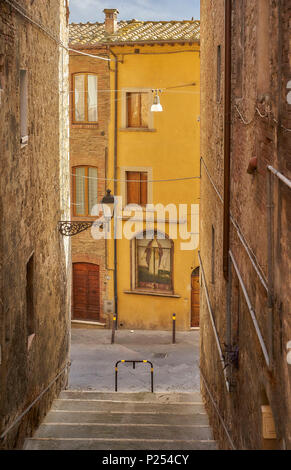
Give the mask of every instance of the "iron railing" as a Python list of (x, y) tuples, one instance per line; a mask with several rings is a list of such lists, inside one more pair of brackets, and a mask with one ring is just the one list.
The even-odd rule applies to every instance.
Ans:
[(133, 365), (133, 369), (135, 369), (135, 364), (138, 363), (142, 363), (149, 364), (151, 367), (151, 391), (153, 394), (153, 371), (154, 371), (152, 362), (151, 362), (147, 360), (120, 360), (116, 362), (115, 367), (115, 392), (119, 391), (118, 390), (118, 364), (123, 363), (132, 363)]

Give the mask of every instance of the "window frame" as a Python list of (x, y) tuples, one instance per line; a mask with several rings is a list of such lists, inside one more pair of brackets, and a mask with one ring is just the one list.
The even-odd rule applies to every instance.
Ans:
[[(94, 125), (98, 124), (99, 120), (98, 121), (99, 116), (98, 109), (98, 76), (96, 73), (90, 72), (77, 72), (72, 74), (72, 124), (81, 125), (83, 124)], [(75, 118), (75, 77), (77, 76), (81, 76), (83, 75), (85, 76), (84, 91), (84, 104), (85, 116), (85, 120), (79, 121), (78, 122)], [(95, 121), (89, 121), (88, 118), (88, 76), (90, 76), (91, 75), (96, 77), (96, 86), (97, 108), (97, 120)]]
[[(151, 89), (147, 88), (123, 88), (121, 93), (122, 95), (122, 107), (121, 126), (121, 130), (125, 131), (129, 131), (150, 132), (155, 131), (154, 127), (153, 112), (151, 112), (151, 106), (153, 103), (153, 94)], [(148, 124), (148, 127), (128, 127), (128, 111), (127, 94), (129, 93), (147, 93), (149, 96)]]
[(159, 234), (164, 236), (171, 244), (170, 251), (171, 282), (169, 290), (147, 288), (138, 286), (138, 242), (142, 235), (146, 235), (146, 231), (141, 232), (134, 237), (131, 241), (131, 292), (136, 293), (142, 293), (150, 295), (162, 295), (171, 297), (175, 296), (174, 285), (174, 241), (165, 233), (160, 232), (156, 230), (153, 230), (154, 237)]
[[(89, 168), (92, 168), (97, 170), (96, 188), (97, 197), (98, 199), (98, 167), (90, 165), (77, 165), (72, 167), (72, 196), (73, 216), (76, 217), (96, 218), (96, 216), (89, 214), (89, 184), (88, 172)], [(76, 174), (75, 172), (76, 168), (85, 168), (85, 210), (86, 214), (77, 214), (76, 211), (76, 203), (77, 205), (76, 197)], [(99, 203), (97, 199), (96, 204)]]

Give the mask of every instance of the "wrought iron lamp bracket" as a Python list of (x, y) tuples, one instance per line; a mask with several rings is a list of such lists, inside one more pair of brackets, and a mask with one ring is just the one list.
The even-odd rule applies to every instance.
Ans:
[(102, 222), (90, 221), (60, 221), (58, 224), (59, 231), (63, 236), (67, 236), (71, 237), (76, 235), (90, 228), (94, 225), (97, 225), (102, 228), (103, 227), (103, 223)]

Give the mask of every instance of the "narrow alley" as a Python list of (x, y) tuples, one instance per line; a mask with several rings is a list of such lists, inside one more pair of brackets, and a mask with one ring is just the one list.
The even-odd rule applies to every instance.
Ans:
[(36, 450), (100, 451), (95, 456), (108, 452), (163, 451), (189, 451), (188, 466), (197, 464), (190, 451), (291, 451), (291, 40), (291, 0), (113, 0), (59, 0), (0, 0), (0, 456), (18, 454), (29, 460)]

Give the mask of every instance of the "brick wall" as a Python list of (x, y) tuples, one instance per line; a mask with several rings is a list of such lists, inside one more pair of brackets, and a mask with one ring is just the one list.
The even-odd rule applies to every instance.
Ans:
[[(108, 62), (92, 58), (72, 52), (70, 54), (70, 101), (71, 105), (70, 112), (70, 166), (72, 175), (72, 168), (76, 166), (83, 165), (97, 167), (98, 183), (98, 200), (96, 203), (101, 201), (106, 192), (107, 185), (105, 180), (106, 174), (106, 158), (108, 146), (108, 125), (110, 117), (110, 96), (109, 69)], [(97, 75), (98, 83), (98, 124), (74, 124), (72, 119), (73, 113), (73, 74), (82, 72), (92, 73)], [(72, 262), (86, 262), (100, 265), (101, 321), (106, 321), (103, 312), (103, 302), (106, 297), (106, 279), (105, 240), (95, 240), (91, 235), (91, 231), (89, 230), (74, 237), (72, 241)], [(108, 52), (106, 49), (99, 48), (87, 50), (82, 49), (82, 52), (89, 53), (93, 55), (106, 56)], [(90, 218), (74, 216), (73, 204), (71, 210), (72, 220), (85, 220)], [(71, 180), (71, 194), (73, 194), (72, 179)]]
[[(259, 449), (268, 447), (283, 448), (291, 446), (290, 413), (290, 372), (286, 360), (286, 344), (290, 337), (290, 296), (287, 289), (290, 284), (290, 223), (286, 212), (290, 209), (290, 190), (274, 177), (272, 190), (274, 206), (272, 219), (274, 226), (272, 234), (274, 256), (273, 260), (274, 292), (273, 325), (270, 329), (267, 292), (253, 266), (241, 239), (248, 245), (251, 258), (268, 286), (268, 236), (267, 165), (272, 165), (290, 179), (290, 135), (278, 123), (290, 128), (290, 108), (286, 100), (286, 85), (291, 76), (290, 65), (291, 59), (288, 31), (290, 27), (290, 6), (288, 1), (270, 2), (266, 0), (254, 2), (234, 0), (232, 4), (232, 85), (231, 150), (231, 214), (235, 224), (231, 222), (230, 247), (255, 313), (260, 331), (269, 355), (271, 350), (269, 336), (271, 329), (274, 349), (274, 360), (271, 369), (267, 366), (239, 280), (233, 267), (231, 268), (232, 294), (227, 302), (227, 284), (222, 274), (223, 205), (214, 189), (202, 163), (201, 210), (201, 254), (211, 304), (222, 350), (228, 342), (227, 325), (231, 331), (231, 345), (239, 348), (239, 369), (227, 367), (227, 373), (231, 381), (231, 392), (227, 393), (222, 367), (209, 317), (204, 289), (201, 296), (201, 366), (203, 374), (235, 446), (240, 449)], [(217, 84), (216, 61), (217, 45), (221, 44), (224, 52), (224, 1), (205, 0), (201, 6), (201, 130), (201, 152), (209, 173), (219, 193), (223, 197), (224, 174), (223, 149), (223, 99), (218, 103), (216, 97)], [(203, 384), (204, 395), (216, 436), (222, 448), (231, 448), (230, 443)], [(263, 440), (261, 405), (271, 405), (275, 422), (277, 439), (272, 441)], [(215, 283), (211, 284), (211, 237), (212, 225), (215, 230)], [(246, 173), (251, 157), (257, 157), (258, 167), (253, 174)], [(222, 54), (222, 96), (224, 84), (224, 54)], [(227, 321), (227, 309), (230, 304), (230, 322)]]

